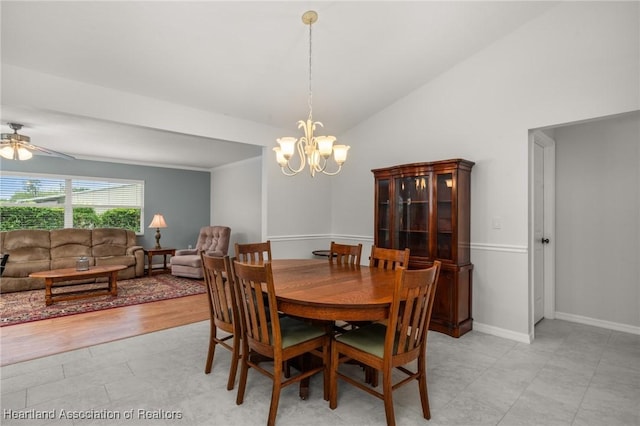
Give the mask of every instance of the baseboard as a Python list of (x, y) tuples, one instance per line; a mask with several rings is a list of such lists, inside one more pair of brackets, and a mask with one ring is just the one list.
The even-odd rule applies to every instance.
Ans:
[(473, 329), (476, 331), (495, 336), (512, 340), (523, 343), (529, 344), (533, 341), (533, 337), (528, 334), (515, 332), (514, 331), (501, 328), (480, 323), (474, 321), (473, 325)]
[(572, 314), (560, 312), (555, 312), (555, 319), (557, 319), (603, 328), (638, 335), (640, 335), (640, 327), (618, 323)]

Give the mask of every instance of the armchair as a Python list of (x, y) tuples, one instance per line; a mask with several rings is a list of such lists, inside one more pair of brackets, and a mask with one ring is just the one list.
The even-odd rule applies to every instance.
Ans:
[(202, 262), (200, 255), (202, 251), (205, 255), (220, 257), (227, 255), (231, 231), (229, 227), (221, 226), (206, 226), (201, 228), (196, 245), (194, 249), (177, 249), (175, 255), (171, 257), (171, 275), (200, 279), (204, 277)]

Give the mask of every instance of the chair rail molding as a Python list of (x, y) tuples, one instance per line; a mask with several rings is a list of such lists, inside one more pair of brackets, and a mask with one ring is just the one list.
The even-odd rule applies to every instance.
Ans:
[(297, 235), (280, 235), (276, 236), (272, 235), (266, 237), (273, 242), (301, 241), (308, 240), (331, 240), (333, 239), (338, 240), (348, 240), (357, 241), (368, 242), (372, 244), (374, 240), (372, 236), (348, 235), (344, 234), (301, 234)]
[(525, 245), (510, 245), (504, 244), (482, 243), (471, 243), (469, 247), (473, 250), (492, 251), (505, 252), (525, 254), (528, 253), (528, 247)]
[[(305, 241), (322, 240), (345, 240), (373, 244), (374, 240), (373, 236), (354, 235), (346, 234), (300, 234), (296, 235), (269, 235), (265, 238), (275, 242)], [(471, 243), (470, 248), (474, 250), (515, 253), (524, 254), (528, 253), (528, 247), (524, 245), (492, 244), (494, 243)]]

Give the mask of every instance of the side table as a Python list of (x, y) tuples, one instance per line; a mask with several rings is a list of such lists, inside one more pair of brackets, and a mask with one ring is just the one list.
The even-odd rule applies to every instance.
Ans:
[[(167, 267), (167, 255), (174, 256), (177, 249), (171, 248), (145, 248), (144, 251), (147, 257), (147, 267), (146, 274), (150, 276), (154, 274), (159, 274), (166, 273), (170, 272), (170, 268)], [(163, 255), (163, 268), (153, 272), (153, 257), (158, 255)]]

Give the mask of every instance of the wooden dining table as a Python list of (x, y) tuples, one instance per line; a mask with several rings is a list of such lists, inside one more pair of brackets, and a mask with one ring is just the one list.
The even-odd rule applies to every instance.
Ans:
[[(289, 315), (315, 320), (328, 321), (373, 321), (387, 319), (393, 295), (395, 272), (364, 266), (337, 265), (325, 259), (275, 259), (271, 261), (276, 297), (279, 311)], [(309, 382), (306, 378), (300, 384), (300, 398), (307, 399)]]
[(322, 259), (273, 259), (272, 264), (273, 278), (278, 308), (282, 313), (310, 319), (333, 321), (373, 321), (387, 318), (393, 295), (395, 272), (363, 266), (338, 265)]

